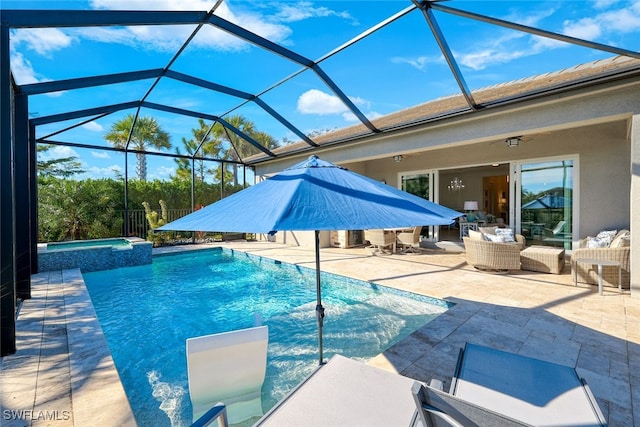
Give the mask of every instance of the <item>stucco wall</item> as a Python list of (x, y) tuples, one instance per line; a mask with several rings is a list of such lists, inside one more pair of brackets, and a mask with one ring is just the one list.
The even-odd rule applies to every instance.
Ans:
[(630, 128), (630, 139), (632, 148), (630, 158), (631, 180), (632, 181), (630, 195), (631, 204), (630, 213), (632, 220), (631, 229), (630, 227), (632, 237), (631, 242), (631, 262), (630, 266), (631, 272), (630, 284), (632, 297), (636, 298), (640, 298), (640, 255), (640, 239), (637, 237), (640, 232), (640, 115), (635, 115), (632, 119), (632, 125)]
[[(394, 162), (391, 157), (347, 165), (351, 168), (357, 164), (367, 176), (384, 181), (393, 186), (398, 186), (398, 173), (409, 171), (456, 168), (526, 160), (537, 161), (547, 157), (568, 156), (577, 156), (580, 180), (578, 184), (579, 194), (579, 237), (593, 234), (604, 228), (628, 228), (630, 224), (630, 182), (629, 169), (630, 145), (627, 136), (627, 120), (581, 127), (547, 134), (543, 133), (527, 139), (517, 147), (507, 147), (501, 143), (484, 143), (429, 151), (418, 155), (407, 156), (399, 163)], [(479, 194), (482, 188), (481, 178), (472, 169), (455, 174), (464, 180), (465, 188), (459, 195), (460, 204), (450, 200), (455, 194), (441, 194), (442, 203), (459, 209), (464, 200)], [(447, 184), (442, 181), (441, 188)]]

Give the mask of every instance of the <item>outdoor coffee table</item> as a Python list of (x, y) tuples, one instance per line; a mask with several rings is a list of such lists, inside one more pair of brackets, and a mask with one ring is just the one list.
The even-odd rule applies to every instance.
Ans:
[(575, 262), (576, 268), (573, 268), (574, 286), (577, 286), (577, 264), (580, 263), (589, 264), (598, 266), (598, 286), (599, 294), (602, 295), (603, 293), (603, 266), (612, 266), (618, 268), (618, 289), (622, 292), (621, 279), (621, 266), (620, 262), (611, 260), (605, 260), (593, 258), (579, 258), (572, 261)]

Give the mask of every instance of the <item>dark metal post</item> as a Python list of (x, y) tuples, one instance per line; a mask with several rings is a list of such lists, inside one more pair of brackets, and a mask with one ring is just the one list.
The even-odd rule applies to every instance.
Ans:
[(323, 365), (323, 320), (325, 315), (323, 305), (322, 307), (321, 286), (320, 259), (320, 253), (319, 230), (315, 230), (315, 249), (316, 271), (316, 287), (317, 295), (316, 316), (318, 328), (319, 365)]
[(16, 278), (14, 250), (15, 235), (14, 228), (14, 209), (13, 194), (12, 123), (11, 119), (13, 90), (11, 85), (10, 68), (9, 27), (1, 24), (0, 29), (0, 168), (0, 228), (0, 356), (12, 354), (16, 352), (16, 333), (15, 329), (16, 303), (16, 294), (15, 290)]
[(38, 201), (38, 188), (37, 165), (36, 127), (29, 122), (29, 138), (28, 142), (29, 158), (30, 165), (29, 168), (30, 206), (30, 242), (31, 264), (31, 273), (34, 274), (38, 272), (38, 265), (37, 244), (39, 237), (39, 224)]
[(191, 208), (192, 212), (195, 211), (195, 158), (192, 157), (191, 162)]
[(224, 197), (224, 183), (225, 167), (225, 163), (223, 160), (221, 163), (221, 171), (220, 190), (220, 199), (221, 201)]
[(21, 237), (15, 239), (16, 287), (16, 298), (21, 299), (31, 298), (30, 280), (31, 276), (31, 228), (30, 224), (31, 216), (30, 199), (29, 146), (28, 96), (23, 94), (14, 94), (14, 115), (13, 119), (14, 129), (14, 185), (16, 186), (14, 194), (15, 212), (15, 235)]
[[(130, 235), (129, 224), (130, 220), (129, 215), (130, 215), (129, 211), (128, 200), (128, 154), (126, 149), (124, 153), (125, 159), (125, 164), (124, 187), (124, 217), (125, 215), (124, 222), (124, 236), (127, 237)], [(140, 237), (146, 238), (146, 236), (137, 236)]]
[[(195, 157), (192, 157), (191, 160), (191, 212), (195, 212)], [(196, 243), (196, 232), (192, 232), (192, 243)]]

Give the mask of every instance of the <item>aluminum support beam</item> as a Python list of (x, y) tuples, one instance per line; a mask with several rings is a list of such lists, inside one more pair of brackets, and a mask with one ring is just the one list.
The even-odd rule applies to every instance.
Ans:
[(122, 103), (75, 111), (34, 118), (30, 120), (32, 124), (36, 126), (69, 120), (91, 116), (95, 116), (106, 113), (111, 113), (127, 109), (138, 108), (140, 103), (139, 101), (134, 101), (132, 102)]
[(114, 10), (2, 10), (2, 20), (11, 28), (54, 28), (75, 27), (80, 28), (102, 26), (174, 25), (207, 23), (207, 12), (201, 11), (165, 11), (143, 10), (134, 11)]
[(273, 109), (256, 95), (218, 84), (174, 71), (168, 70), (164, 76), (170, 78), (201, 87), (250, 101), (254, 102), (266, 112), (273, 117), (307, 143), (312, 146), (318, 146), (314, 142), (281, 115)]
[(429, 6), (433, 9), (463, 17), (472, 19), (491, 24), (501, 26), (507, 28), (556, 40), (593, 49), (604, 51), (618, 55), (633, 57), (640, 60), (640, 52), (619, 48), (561, 34), (511, 22), (449, 7), (429, 1)]
[(149, 69), (151, 70), (138, 71), (79, 78), (28, 84), (20, 85), (20, 92), (29, 95), (41, 94), (92, 87), (149, 79), (160, 77), (163, 73), (163, 69)]
[(39, 229), (38, 225), (39, 221), (38, 208), (38, 192), (37, 169), (37, 146), (35, 137), (37, 128), (29, 123), (29, 160), (30, 164), (29, 169), (30, 202), (31, 250), (31, 273), (33, 274), (38, 273), (38, 269), (37, 246)]
[(219, 117), (215, 116), (178, 108), (166, 106), (165, 105), (146, 102), (141, 103), (141, 107), (144, 107), (158, 110), (170, 112), (177, 114), (212, 120), (219, 122), (228, 129), (230, 129), (239, 136), (258, 149), (271, 157), (277, 156), (265, 147), (243, 132)]
[(475, 101), (465, 81), (461, 71), (445, 38), (430, 7), (434, 6), (432, 2), (418, 3), (417, 0), (413, 0), (421, 9), (435, 39), (462, 93), (465, 98), (467, 103), (472, 110), (477, 110), (478, 106)]
[(12, 354), (16, 352), (16, 333), (15, 329), (16, 305), (16, 277), (14, 247), (15, 243), (13, 190), (12, 131), (12, 98), (13, 89), (11, 83), (9, 37), (9, 27), (2, 24), (0, 28), (0, 183), (0, 322), (0, 356)]
[(14, 96), (14, 182), (20, 183), (18, 189), (14, 194), (15, 225), (16, 287), (16, 298), (21, 299), (31, 298), (30, 280), (31, 276), (31, 244), (33, 237), (31, 233), (31, 216), (32, 212), (31, 205), (32, 198), (30, 192), (30, 171), (29, 144), (28, 99), (27, 95), (18, 94)]
[(320, 67), (317, 63), (305, 57), (247, 30), (220, 17), (215, 15), (210, 18), (210, 23), (214, 26), (259, 47), (283, 57), (314, 71), (318, 76), (367, 128), (375, 132), (380, 132), (330, 78)]

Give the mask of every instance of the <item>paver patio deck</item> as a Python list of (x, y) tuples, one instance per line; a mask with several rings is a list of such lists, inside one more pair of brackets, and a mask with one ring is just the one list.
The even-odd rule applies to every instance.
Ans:
[[(469, 341), (574, 367), (588, 382), (611, 426), (640, 426), (640, 299), (607, 287), (601, 297), (594, 286), (573, 286), (569, 266), (559, 275), (523, 271), (505, 275), (493, 275), (477, 271), (467, 265), (463, 254), (432, 250), (419, 255), (396, 255), (374, 256), (365, 248), (326, 248), (320, 253), (323, 270), (455, 302), (454, 307), (369, 362), (373, 365), (424, 381), (434, 377), (448, 382), (454, 370), (459, 348)], [(17, 323), (18, 349), (17, 354), (1, 358), (0, 386), (2, 426), (47, 425), (55, 426), (116, 425), (135, 425), (134, 419), (78, 269), (33, 275), (33, 298), (22, 305)], [(264, 242), (224, 242), (224, 247), (313, 268), (315, 264), (313, 250)]]

